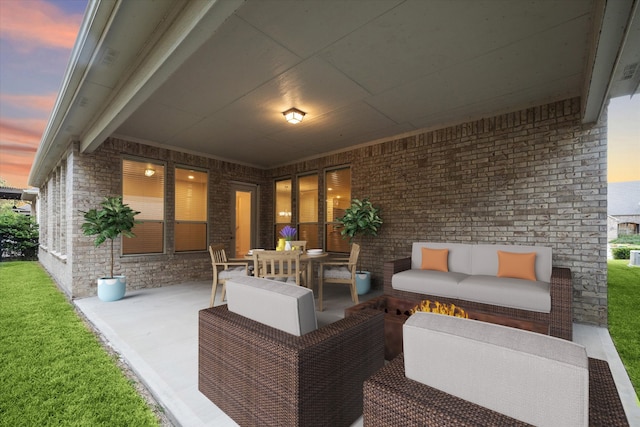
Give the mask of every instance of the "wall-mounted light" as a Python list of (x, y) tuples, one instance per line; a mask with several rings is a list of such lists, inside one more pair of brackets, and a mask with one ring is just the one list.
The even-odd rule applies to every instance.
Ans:
[(155, 174), (155, 170), (151, 168), (146, 168), (144, 172), (145, 176), (150, 177), (154, 175)]
[(282, 113), (284, 114), (285, 120), (292, 124), (296, 124), (302, 121), (303, 117), (307, 114), (306, 113), (302, 111), (295, 108), (292, 108)]

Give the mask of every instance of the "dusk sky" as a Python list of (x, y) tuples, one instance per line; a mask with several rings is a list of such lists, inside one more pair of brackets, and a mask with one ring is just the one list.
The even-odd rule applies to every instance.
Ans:
[[(30, 168), (44, 129), (53, 108), (82, 19), (87, 0), (0, 0), (0, 175), (11, 187), (26, 188)], [(612, 182), (640, 180), (640, 96), (614, 100), (609, 110), (609, 155), (608, 180)]]

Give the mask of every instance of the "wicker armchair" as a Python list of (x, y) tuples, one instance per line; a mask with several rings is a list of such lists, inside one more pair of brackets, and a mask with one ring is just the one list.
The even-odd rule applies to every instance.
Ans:
[(362, 386), (364, 381), (384, 365), (383, 313), (371, 311), (361, 312), (301, 336), (295, 336), (270, 327), (229, 311), (226, 305), (199, 311), (199, 390), (240, 425), (281, 426), (312, 426), (316, 425), (349, 426), (362, 414)]

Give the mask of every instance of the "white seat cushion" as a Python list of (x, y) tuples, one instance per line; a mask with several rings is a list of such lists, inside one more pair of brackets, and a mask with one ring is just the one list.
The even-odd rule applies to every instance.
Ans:
[(546, 282), (509, 278), (502, 278), (491, 276), (474, 275), (467, 278), (458, 284), (458, 298), (465, 300), (506, 307), (546, 313), (550, 313), (551, 307), (550, 284)]
[(397, 273), (392, 276), (392, 288), (400, 290), (414, 292), (423, 294), (447, 297), (456, 298), (458, 293), (458, 284), (469, 276), (462, 273), (444, 272), (429, 270), (411, 269)]
[(220, 271), (218, 275), (219, 279), (225, 280), (233, 277), (246, 276), (247, 276), (247, 269), (244, 267), (233, 267), (235, 268), (231, 268), (224, 270)]
[(535, 426), (586, 426), (588, 422), (588, 360), (585, 348), (570, 341), (535, 333), (493, 324), (431, 313), (418, 312), (411, 316), (403, 326), (403, 338), (405, 370), (406, 377)]
[(296, 336), (300, 336), (317, 329), (317, 323), (313, 293), (310, 289), (290, 284), (272, 280), (247, 276), (231, 279), (226, 282), (228, 310), (253, 320), (278, 329)]
[(346, 267), (342, 266), (343, 267), (325, 267), (323, 274), (325, 278), (342, 279), (351, 279), (351, 274), (350, 270)]

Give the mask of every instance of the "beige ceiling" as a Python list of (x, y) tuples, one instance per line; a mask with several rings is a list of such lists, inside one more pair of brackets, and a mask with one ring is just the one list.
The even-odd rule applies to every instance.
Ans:
[[(264, 168), (269, 168), (387, 138), (511, 111), (552, 101), (589, 94), (594, 81), (594, 65), (604, 2), (584, 0), (256, 0), (117, 2), (104, 0), (87, 13), (95, 16), (86, 33), (99, 33), (99, 40), (88, 39), (75, 61), (83, 67), (77, 92), (68, 100), (70, 113), (59, 117), (56, 138), (79, 139), (82, 151), (91, 152), (111, 135)], [(308, 113), (301, 124), (288, 124), (281, 113), (293, 106)], [(636, 2), (620, 0), (627, 8), (618, 12), (618, 21), (627, 21)], [(610, 92), (611, 69), (607, 72), (603, 98)], [(68, 84), (74, 84), (72, 72)]]

